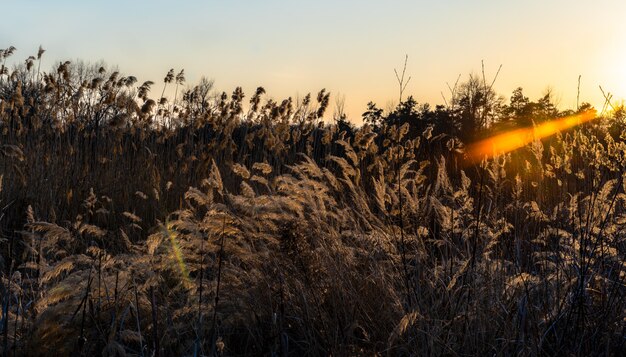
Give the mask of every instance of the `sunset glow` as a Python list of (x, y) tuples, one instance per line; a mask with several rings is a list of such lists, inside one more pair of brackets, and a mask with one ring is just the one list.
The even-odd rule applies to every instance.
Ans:
[[(43, 72), (64, 60), (104, 61), (110, 66), (117, 66), (123, 74), (159, 83), (170, 68), (185, 69), (188, 86), (197, 84), (202, 76), (215, 80), (215, 90), (231, 93), (239, 85), (247, 96), (261, 85), (277, 100), (314, 94), (323, 88), (332, 93), (330, 114), (335, 110), (335, 98), (345, 97), (345, 109), (351, 121), (358, 124), (369, 100), (385, 110), (398, 102), (398, 89), (393, 69), (400, 69), (405, 54), (409, 55), (407, 74), (413, 77), (406, 88), (405, 97), (412, 94), (418, 103), (445, 104), (442, 95), (450, 101), (450, 88), (461, 73), (461, 83), (472, 73), (482, 76), (481, 60), (485, 62), (485, 75), (490, 83), (500, 64), (502, 69), (493, 87), (506, 98), (520, 85), (531, 100), (539, 99), (547, 88), (552, 88), (561, 108), (570, 108), (576, 104), (578, 77), (582, 75), (579, 98), (601, 109), (604, 100), (597, 86), (601, 85), (618, 100), (625, 96), (621, 36), (626, 30), (622, 15), (626, 9), (626, 2), (602, 0), (587, 8), (563, 0), (545, 1), (504, 2), (496, 0), (423, 2), (400, 0), (387, 4), (371, 1), (343, 1), (291, 2), (280, 0), (223, 2), (190, 0), (179, 4), (161, 0), (93, 2), (24, 0), (6, 2), (6, 13), (27, 14), (31, 16), (8, 16), (0, 22), (0, 49), (13, 45), (19, 50), (7, 63), (20, 64), (41, 45), (47, 50), (41, 66)], [(569, 26), (567, 19), (584, 19), (594, 24), (594, 32), (585, 26)], [(116, 26), (108, 28), (110, 18), (116, 18)], [(137, 26), (145, 36), (133, 36)], [(57, 21), (69, 15), (74, 21)], [(170, 88), (165, 93), (173, 98)]]

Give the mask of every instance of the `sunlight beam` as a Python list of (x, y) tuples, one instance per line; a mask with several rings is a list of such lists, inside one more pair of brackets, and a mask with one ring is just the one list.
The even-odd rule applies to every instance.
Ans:
[(466, 153), (469, 160), (475, 163), (485, 158), (489, 158), (510, 152), (522, 147), (536, 140), (540, 140), (578, 125), (585, 123), (594, 119), (597, 113), (595, 109), (591, 109), (581, 113), (561, 118), (559, 118), (531, 127), (511, 130), (511, 131), (496, 135), (469, 145)]

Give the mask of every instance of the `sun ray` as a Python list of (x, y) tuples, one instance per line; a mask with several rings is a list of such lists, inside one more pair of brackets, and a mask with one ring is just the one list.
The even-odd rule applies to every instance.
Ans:
[(467, 157), (471, 162), (477, 162), (483, 159), (510, 152), (520, 148), (536, 140), (540, 140), (573, 127), (587, 122), (596, 118), (597, 113), (595, 109), (591, 109), (581, 113), (556, 119), (531, 127), (516, 129), (479, 141), (468, 146)]

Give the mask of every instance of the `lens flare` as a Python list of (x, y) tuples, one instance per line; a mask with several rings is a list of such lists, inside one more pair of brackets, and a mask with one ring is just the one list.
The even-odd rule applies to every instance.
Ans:
[(469, 145), (466, 152), (468, 159), (472, 162), (478, 162), (486, 158), (490, 158), (502, 154), (507, 153), (522, 147), (536, 140), (542, 139), (594, 119), (597, 113), (595, 109), (591, 109), (581, 113), (565, 117), (552, 120), (533, 127), (522, 128), (499, 134)]
[(172, 224), (168, 222), (164, 228), (164, 233), (169, 238), (172, 248), (173, 253), (176, 260), (182, 276), (185, 282), (189, 282), (189, 276), (187, 268), (184, 259), (182, 251), (179, 245), (177, 240), (178, 236), (177, 232), (173, 229)]

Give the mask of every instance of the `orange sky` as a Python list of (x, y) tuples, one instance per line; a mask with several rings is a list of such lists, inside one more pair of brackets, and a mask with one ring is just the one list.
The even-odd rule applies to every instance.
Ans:
[(546, 1), (449, 0), (435, 1), (388, 0), (384, 2), (371, 0), (317, 1), (253, 0), (120, 1), (22, 0), (3, 3), (3, 12), (7, 14), (0, 23), (0, 47), (17, 46), (15, 60), (21, 62), (41, 45), (48, 50), (43, 65), (49, 69), (56, 61), (79, 58), (89, 61), (105, 60), (125, 73), (157, 82), (152, 96), (159, 96), (161, 80), (169, 68), (184, 68), (190, 85), (203, 75), (215, 79), (217, 89), (229, 92), (241, 85), (249, 97), (258, 85), (264, 86), (269, 96), (278, 99), (315, 92), (322, 88), (345, 97), (347, 111), (352, 121), (360, 123), (360, 116), (371, 99), (384, 109), (398, 97), (393, 68), (401, 68), (405, 53), (409, 55), (407, 73), (413, 77), (405, 92), (415, 96), (419, 103), (442, 104), (441, 92), (447, 93), (446, 82), (454, 83), (458, 75), (481, 74), (481, 60), (485, 61), (487, 79), (492, 78), (501, 63), (502, 70), (494, 88), (508, 99), (515, 88), (521, 86), (530, 100), (537, 100), (548, 87), (552, 88), (561, 109), (575, 107), (578, 75), (582, 76), (580, 101), (588, 101), (600, 108), (603, 101), (598, 85), (619, 98), (626, 97), (626, 49), (624, 45), (626, 2), (611, 0), (586, 2), (560, 0)]

